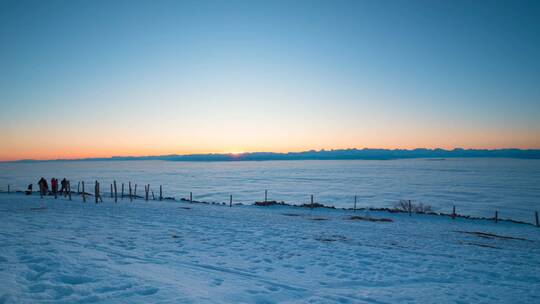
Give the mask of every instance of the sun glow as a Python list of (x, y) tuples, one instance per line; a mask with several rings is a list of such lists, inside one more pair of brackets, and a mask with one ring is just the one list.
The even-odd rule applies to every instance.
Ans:
[(231, 151), (233, 152), (229, 152), (227, 153), (233, 156), (238, 156), (243, 154), (246, 152), (240, 151)]

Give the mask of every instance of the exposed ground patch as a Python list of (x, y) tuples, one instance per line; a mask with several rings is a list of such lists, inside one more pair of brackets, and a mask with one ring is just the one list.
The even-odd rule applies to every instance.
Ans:
[(357, 220), (375, 222), (393, 222), (393, 220), (388, 218), (376, 218), (370, 217), (356, 216), (352, 216), (348, 219), (353, 220)]
[(530, 242), (534, 242), (532, 241), (524, 238), (508, 236), (499, 235), (491, 233), (480, 232), (470, 231), (454, 231), (454, 232), (471, 235), (487, 239), (491, 239), (512, 240), (518, 240)]

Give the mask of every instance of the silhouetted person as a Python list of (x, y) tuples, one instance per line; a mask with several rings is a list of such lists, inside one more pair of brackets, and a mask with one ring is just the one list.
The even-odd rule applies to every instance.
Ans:
[(31, 184), (29, 184), (26, 191), (25, 192), (26, 195), (30, 195), (32, 192), (33, 185)]
[(66, 178), (63, 178), (61, 182), (61, 185), (60, 194), (62, 194), (66, 195), (68, 191), (67, 185), (67, 181)]
[(41, 195), (46, 195), (48, 191), (48, 184), (46, 180), (42, 177), (41, 178), (38, 182), (39, 187)]
[(53, 177), (51, 180), (51, 188), (53, 195), (57, 196), (56, 195), (58, 190), (58, 181), (57, 179)]

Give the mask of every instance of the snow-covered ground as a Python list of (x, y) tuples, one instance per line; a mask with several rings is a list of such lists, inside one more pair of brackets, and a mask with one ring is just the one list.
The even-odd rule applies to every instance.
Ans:
[[(533, 226), (501, 222), (478, 221), (423, 215), (392, 214), (384, 212), (357, 212), (356, 215), (390, 218), (394, 222), (374, 222), (350, 219), (352, 211), (287, 207), (226, 206), (138, 200), (130, 204), (127, 199), (115, 204), (105, 197), (105, 203), (96, 205), (91, 198), (85, 205), (78, 196), (72, 201), (2, 193), (0, 197), (0, 303), (81, 303), (96, 302), (119, 303), (430, 303), (540, 303), (540, 229)], [(463, 232), (482, 232), (490, 235), (472, 234)]]

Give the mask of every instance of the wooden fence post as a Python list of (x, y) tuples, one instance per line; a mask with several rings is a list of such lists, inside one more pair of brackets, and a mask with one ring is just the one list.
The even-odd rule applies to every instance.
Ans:
[(408, 207), (409, 211), (409, 216), (412, 216), (412, 205), (411, 200), (408, 200), (408, 204), (409, 208)]
[(313, 193), (311, 196), (311, 201), (310, 208), (313, 209), (314, 207), (314, 202)]
[(117, 202), (117, 187), (116, 180), (113, 181), (114, 189), (114, 198), (116, 204)]
[(86, 197), (85, 188), (84, 181), (80, 182), (82, 183), (82, 192), (83, 202), (86, 202)]
[(230, 204), (229, 204), (231, 208), (232, 206), (232, 195), (230, 195)]
[(137, 184), (135, 184), (134, 189), (134, 197), (136, 200), (137, 196)]
[(264, 201), (266, 204), (267, 200), (267, 194), (268, 190), (265, 190), (265, 194)]
[(123, 201), (124, 195), (124, 183), (122, 183), (121, 186), (121, 198)]
[(154, 193), (155, 192), (151, 191), (153, 201), (154, 200), (156, 200), (154, 194)]
[(452, 219), (455, 219), (456, 215), (456, 209), (455, 205), (453, 206)]
[(145, 185), (145, 201), (148, 201), (148, 198), (150, 185), (148, 184), (149, 185)]
[(190, 203), (194, 202), (193, 201), (192, 192), (190, 192)]
[(68, 195), (70, 201), (72, 200), (71, 193), (70, 181), (67, 181)]
[(159, 197), (159, 201), (162, 201), (163, 198), (162, 193), (162, 185), (160, 185), (160, 189), (159, 192), (160, 190), (159, 194), (160, 192)]
[(539, 227), (540, 227), (538, 212), (539, 211), (535, 211), (535, 218), (536, 226)]
[(355, 194), (354, 199), (354, 209), (353, 209), (355, 213), (356, 211), (357, 207), (356, 209), (357, 203), (357, 197)]
[(99, 188), (97, 180), (95, 182), (95, 202), (97, 205), (98, 201), (99, 193)]
[(110, 197), (113, 198), (113, 185), (111, 182), (110, 187)]
[(80, 191), (80, 186), (81, 182), (79, 181), (78, 180), (77, 193), (78, 194), (82, 193)]
[(495, 215), (494, 220), (496, 224), (498, 221), (498, 211), (495, 211)]
[(132, 201), (132, 193), (131, 182), (129, 182), (129, 197), (131, 203)]

